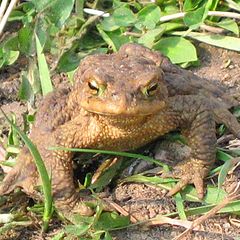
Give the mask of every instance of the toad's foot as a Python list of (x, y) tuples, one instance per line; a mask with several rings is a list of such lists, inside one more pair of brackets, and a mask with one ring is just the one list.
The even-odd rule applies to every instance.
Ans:
[(95, 214), (96, 207), (99, 206), (105, 211), (112, 211), (115, 209), (109, 204), (107, 198), (105, 202), (105, 200), (102, 195), (98, 196), (99, 195), (92, 196), (82, 192), (78, 192), (72, 196), (67, 199), (61, 199), (63, 200), (57, 199), (55, 201), (55, 205), (60, 212), (61, 215), (71, 222), (74, 223), (77, 215), (84, 216), (91, 216)]
[(199, 199), (203, 199), (204, 195), (204, 186), (203, 179), (208, 175), (209, 171), (209, 166), (207, 166), (200, 160), (194, 159), (189, 160), (191, 161), (185, 161), (177, 165), (172, 171), (167, 173), (163, 173), (161, 177), (165, 178), (168, 177), (178, 178), (181, 180), (168, 192), (167, 196), (171, 196), (175, 194), (185, 187), (187, 185), (192, 183), (195, 186)]

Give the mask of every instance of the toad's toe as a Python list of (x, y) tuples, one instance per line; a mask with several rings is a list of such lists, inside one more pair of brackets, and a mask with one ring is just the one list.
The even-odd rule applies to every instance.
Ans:
[(206, 175), (207, 175), (209, 168), (205, 166), (199, 161), (194, 159), (194, 160), (181, 163), (174, 168), (173, 171), (166, 173), (162, 174), (163, 179), (164, 178), (169, 177), (178, 178), (181, 180), (168, 192), (167, 196), (171, 196), (182, 190), (183, 188), (189, 184), (194, 184), (195, 188), (196, 188), (197, 194), (199, 199), (203, 199), (204, 195), (204, 184), (203, 180)]

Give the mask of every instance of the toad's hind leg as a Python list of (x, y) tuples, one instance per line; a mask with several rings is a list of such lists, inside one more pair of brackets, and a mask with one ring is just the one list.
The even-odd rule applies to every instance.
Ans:
[(240, 139), (240, 125), (236, 118), (231, 112), (224, 108), (218, 107), (219, 108), (214, 108), (213, 111), (215, 120), (219, 123), (222, 123), (226, 125), (227, 127), (235, 136), (236, 137)]
[(25, 193), (33, 197), (36, 196), (37, 192), (35, 188), (38, 182), (38, 175), (36, 167), (31, 155), (29, 151), (25, 146), (20, 153), (16, 164), (6, 176), (0, 186), (0, 195), (3, 195), (8, 194), (13, 191), (16, 187), (21, 187)]

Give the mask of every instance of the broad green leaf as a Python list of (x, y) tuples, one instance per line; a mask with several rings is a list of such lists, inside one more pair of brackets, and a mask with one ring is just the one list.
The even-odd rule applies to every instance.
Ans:
[(239, 28), (237, 24), (234, 20), (230, 19), (225, 19), (221, 21), (214, 24), (216, 25), (232, 32), (238, 36), (239, 36)]
[(21, 100), (25, 100), (29, 102), (33, 102), (34, 98), (34, 93), (31, 85), (27, 77), (27, 76), (26, 72), (23, 72), (22, 76), (22, 80), (18, 95)]
[(18, 51), (9, 51), (8, 53), (8, 57), (6, 63), (7, 65), (11, 65), (12, 64), (18, 59), (20, 52)]
[(82, 51), (78, 53), (77, 55), (75, 51), (69, 50), (71, 51), (66, 51), (61, 57), (59, 60), (58, 65), (57, 67), (59, 71), (69, 72), (75, 70), (78, 66), (81, 59), (88, 55), (88, 52), (84, 52)]
[(8, 19), (9, 23), (11, 21), (18, 21), (22, 20), (25, 15), (25, 13), (21, 11), (17, 10), (13, 10), (10, 15)]
[(44, 54), (42, 53), (43, 49), (37, 35), (35, 34), (36, 45), (37, 53), (38, 64), (39, 70), (39, 74), (41, 85), (43, 95), (45, 95), (48, 93), (53, 91), (53, 88), (48, 67)]
[(186, 25), (191, 29), (197, 29), (204, 21), (207, 16), (207, 9), (204, 7), (200, 7), (202, 8), (197, 8), (197, 10), (191, 12), (187, 12), (184, 17), (183, 20)]
[(110, 232), (105, 232), (105, 234), (103, 240), (112, 240), (112, 238), (110, 234), (108, 233)]
[(185, 39), (181, 37), (166, 37), (168, 38), (163, 38), (154, 45), (153, 47), (155, 50), (159, 50), (161, 52), (171, 60), (171, 62), (175, 64), (180, 63), (195, 61), (197, 60), (197, 55), (196, 50), (194, 46), (190, 41)]
[(24, 27), (19, 30), (18, 34), (19, 46), (19, 50), (23, 53), (27, 55), (31, 55), (32, 53), (33, 35), (33, 31), (31, 27), (29, 25), (28, 27)]
[(58, 0), (40, 0), (42, 1), (36, 0), (32, 0), (32, 1), (35, 6), (35, 7), (38, 11), (39, 12), (43, 10), (52, 2), (56, 2)]
[(165, 29), (161, 27), (157, 28), (152, 30), (150, 30), (139, 38), (138, 41), (138, 43), (143, 45), (149, 48), (153, 48), (152, 47), (156, 41), (160, 40), (159, 39), (162, 35)]
[(75, 1), (73, 0), (55, 0), (51, 5), (46, 11), (47, 15), (51, 21), (53, 23), (57, 26), (60, 27), (64, 26), (63, 25), (70, 15), (72, 11), (74, 4)]
[(115, 228), (124, 227), (128, 226), (130, 223), (130, 221), (128, 216), (122, 216), (115, 212), (105, 212), (101, 214), (97, 222), (96, 221), (95, 229), (104, 230), (111, 230)]
[(92, 225), (84, 224), (79, 225), (81, 224), (77, 225), (66, 225), (65, 228), (66, 233), (69, 233), (75, 236), (81, 236), (85, 234), (86, 232), (87, 234), (87, 232), (91, 226)]
[(107, 31), (113, 31), (119, 28), (120, 26), (117, 24), (112, 16), (104, 18), (102, 22), (100, 24), (102, 30)]
[(14, 36), (9, 38), (4, 42), (3, 46), (4, 50), (6, 50), (19, 51), (19, 40), (17, 35)]
[(47, 21), (43, 18), (38, 18), (35, 25), (35, 32), (38, 37), (39, 40), (42, 47), (43, 49), (44, 47), (46, 42), (49, 35), (49, 30), (50, 26), (49, 26), (50, 24), (46, 22)]
[(129, 8), (125, 6), (121, 6), (121, 7), (116, 9), (110, 17), (106, 17), (101, 23), (100, 25), (102, 30), (107, 31), (113, 31), (121, 27), (128, 27), (135, 23), (136, 19), (135, 15), (133, 13)]
[(239, 51), (240, 51), (240, 38), (233, 37), (220, 35), (208, 33), (189, 32), (185, 31), (176, 31), (171, 33), (171, 34), (180, 36), (184, 36), (186, 35), (191, 38), (197, 40), (201, 42), (205, 42), (205, 43), (219, 47), (225, 48), (230, 50)]
[(57, 233), (54, 237), (51, 238), (51, 240), (63, 240), (65, 235), (64, 231), (62, 229), (61, 231)]
[(142, 29), (154, 29), (156, 25), (159, 21), (161, 16), (161, 12), (160, 8), (156, 5), (148, 4), (148, 5), (139, 11), (137, 15), (137, 20), (138, 18), (136, 25), (135, 23), (135, 27), (141, 30)]
[(132, 11), (127, 7), (119, 7), (121, 8), (117, 8), (113, 13), (112, 16), (116, 24), (121, 27), (128, 27), (136, 21), (136, 18)]
[(110, 46), (111, 46), (112, 49), (115, 53), (117, 50), (117, 48), (112, 40), (108, 35), (101, 27), (102, 26), (98, 25), (97, 26), (98, 31), (105, 42)]
[(130, 38), (129, 36), (125, 36), (120, 30), (121, 29), (118, 29), (114, 31), (110, 32), (106, 32), (102, 30), (100, 25), (97, 25), (97, 28), (101, 36), (104, 40), (113, 50), (115, 52), (124, 44), (130, 42)]
[(122, 45), (126, 43), (130, 42), (132, 37), (124, 35), (119, 28), (118, 30), (116, 30), (112, 32), (107, 32), (107, 34), (113, 43), (117, 51), (118, 50), (119, 50)]
[(188, 11), (193, 10), (203, 1), (201, 0), (185, 0), (184, 2), (183, 9), (184, 11)]

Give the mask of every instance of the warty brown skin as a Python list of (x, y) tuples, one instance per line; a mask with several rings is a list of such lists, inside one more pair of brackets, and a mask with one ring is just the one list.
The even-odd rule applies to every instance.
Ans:
[[(204, 196), (203, 180), (214, 162), (216, 149), (215, 121), (224, 123), (239, 137), (240, 127), (237, 121), (227, 108), (237, 104), (234, 100), (224, 95), (221, 89), (202, 80), (202, 86), (196, 76), (171, 64), (168, 60), (159, 53), (135, 44), (126, 44), (117, 53), (109, 55), (92, 55), (83, 60), (75, 76), (76, 83), (73, 89), (57, 90), (45, 97), (39, 109), (34, 126), (30, 135), (31, 139), (37, 146), (52, 177), (52, 188), (56, 206), (63, 211), (70, 211), (84, 213), (81, 202), (83, 199), (75, 189), (73, 178), (72, 159), (73, 153), (65, 151), (48, 151), (49, 146), (61, 146), (69, 148), (89, 148), (119, 151), (127, 151), (136, 149), (171, 131), (178, 129), (185, 135), (191, 148), (191, 159), (176, 166), (169, 175), (180, 179), (179, 183), (170, 191), (168, 195), (173, 195), (189, 183), (194, 183), (200, 198)], [(35, 188), (39, 184), (39, 177), (34, 162), (28, 150), (25, 146), (19, 155), (17, 164), (5, 178), (0, 188), (0, 194), (10, 193), (15, 187), (20, 186), (28, 194), (36, 198), (40, 197)], [(176, 78), (180, 79), (180, 84), (176, 85)], [(190, 87), (187, 83), (187, 79), (191, 79)]]

